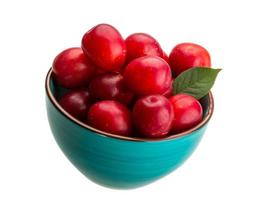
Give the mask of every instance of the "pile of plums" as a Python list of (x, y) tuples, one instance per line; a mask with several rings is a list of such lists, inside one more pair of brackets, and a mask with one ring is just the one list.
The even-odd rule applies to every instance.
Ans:
[(70, 48), (63, 51), (56, 57), (53, 63), (53, 77), (58, 86), (68, 89), (68, 92), (59, 98), (59, 102), (62, 108), (74, 117), (83, 122), (95, 128), (108, 133), (124, 136), (158, 138), (178, 133), (189, 129), (201, 122), (202, 118), (202, 107), (198, 100), (193, 97), (186, 94), (178, 94), (173, 96), (172, 82), (174, 78), (184, 71), (195, 66), (211, 67), (210, 58), (208, 51), (199, 45), (191, 43), (183, 43), (179, 44), (173, 48), (169, 56), (163, 51), (158, 41), (148, 34), (142, 33), (135, 33), (129, 36), (124, 40), (118, 30), (112, 26), (107, 24), (99, 24), (85, 33), (82, 39), (81, 47)]

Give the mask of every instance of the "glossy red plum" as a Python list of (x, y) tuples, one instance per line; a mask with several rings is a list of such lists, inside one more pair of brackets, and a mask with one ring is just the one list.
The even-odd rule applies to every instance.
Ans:
[(96, 101), (103, 100), (116, 100), (124, 104), (129, 104), (132, 99), (133, 95), (134, 94), (130, 92), (125, 89), (123, 81), (123, 77), (121, 74), (113, 72), (109, 72), (101, 75), (92, 80), (89, 86), (89, 91), (92, 99)]
[(133, 121), (138, 134), (148, 137), (152, 138), (161, 137), (168, 135), (171, 128), (172, 123), (174, 116), (173, 108), (172, 105), (169, 100), (165, 97), (161, 95), (152, 95), (141, 98), (137, 101), (134, 106), (133, 111)]
[(63, 108), (65, 110), (74, 117), (81, 120), (84, 120), (86, 117), (87, 112), (90, 105), (90, 101), (89, 94), (87, 91), (83, 90), (74, 90), (69, 92), (60, 98), (59, 102), (60, 104)]
[(86, 33), (85, 34), (82, 39), (82, 48), (84, 51), (98, 67), (107, 71), (119, 71), (123, 64), (124, 64), (126, 56), (126, 46), (124, 40), (120, 34), (113, 26), (106, 24), (100, 24), (94, 27)]
[(54, 77), (58, 84), (66, 88), (74, 88), (81, 87), (87, 84), (92, 78), (95, 72), (95, 67), (93, 63), (91, 61), (83, 52), (81, 48), (69, 48), (57, 55), (53, 63), (53, 73)]
[(210, 56), (207, 50), (203, 47), (199, 45), (191, 43), (181, 43), (174, 47), (171, 52), (169, 56), (169, 64), (175, 76), (176, 76), (183, 72), (184, 71), (193, 67), (210, 67), (211, 63)]
[(122, 104), (116, 101), (109, 100), (105, 100), (96, 103), (92, 105), (88, 113), (88, 121), (91, 126), (100, 130), (103, 131), (114, 134), (118, 135), (127, 136), (131, 135), (131, 130), (132, 126), (131, 122), (131, 118), (129, 110)]
[(144, 57), (136, 58), (126, 66), (123, 76), (124, 78), (124, 82), (129, 90), (140, 96), (154, 94), (163, 94), (169, 87), (170, 86), (172, 77), (171, 76), (171, 71), (169, 66), (168, 63), (161, 58), (156, 56), (146, 56)]
[(125, 41), (127, 49), (127, 63), (128, 63), (134, 59), (139, 57), (146, 56), (156, 56), (163, 57), (163, 52), (161, 48), (159, 43), (151, 36), (147, 34), (143, 33), (136, 33), (127, 37)]
[(173, 133), (178, 133), (189, 129), (201, 122), (202, 118), (203, 110), (202, 112), (202, 107), (198, 100), (191, 96), (186, 94), (178, 94), (168, 99), (172, 102), (175, 117), (174, 118), (172, 128)]

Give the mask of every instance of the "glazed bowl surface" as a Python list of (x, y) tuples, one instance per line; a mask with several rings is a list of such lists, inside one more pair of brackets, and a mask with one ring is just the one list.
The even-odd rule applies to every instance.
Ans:
[(178, 134), (158, 139), (151, 139), (117, 136), (97, 130), (74, 118), (65, 111), (57, 102), (56, 97), (62, 93), (67, 92), (62, 89), (59, 89), (52, 78), (52, 70), (50, 69), (47, 75), (45, 84), (46, 88), (46, 105), (49, 124), (52, 132), (57, 143), (68, 159), (72, 162), (75, 167), (91, 180), (101, 185), (113, 188), (128, 189), (143, 186), (161, 178), (174, 170), (184, 163), (185, 160), (193, 153), (201, 139), (206, 129), (213, 112), (213, 100), (211, 92), (200, 100), (204, 112), (203, 120), (201, 123), (189, 130)]

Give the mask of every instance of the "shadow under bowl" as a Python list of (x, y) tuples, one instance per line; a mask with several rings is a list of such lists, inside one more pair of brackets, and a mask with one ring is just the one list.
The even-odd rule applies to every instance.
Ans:
[(47, 113), (50, 126), (55, 139), (59, 146), (66, 156), (73, 164), (78, 169), (87, 177), (98, 184), (112, 188), (128, 189), (143, 186), (161, 178), (177, 168), (190, 156), (197, 146), (203, 135), (206, 129), (213, 112), (214, 104), (211, 92), (200, 100), (204, 112), (202, 122), (190, 130), (163, 138), (158, 139), (138, 138), (118, 136), (95, 129), (80, 121), (74, 118), (70, 115), (60, 106), (55, 97), (58, 90), (56, 85), (52, 79), (52, 70), (50, 69), (47, 75), (45, 84), (46, 88), (46, 101)]

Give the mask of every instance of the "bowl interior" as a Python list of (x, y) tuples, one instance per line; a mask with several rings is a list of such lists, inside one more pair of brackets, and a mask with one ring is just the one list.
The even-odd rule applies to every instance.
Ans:
[(65, 116), (79, 125), (85, 128), (87, 128), (100, 134), (115, 138), (128, 140), (132, 141), (149, 141), (166, 140), (175, 138), (189, 134), (205, 125), (210, 119), (212, 115), (214, 106), (213, 99), (211, 92), (209, 92), (206, 96), (199, 100), (203, 109), (203, 119), (201, 123), (190, 129), (186, 131), (172, 135), (162, 138), (157, 138), (153, 139), (147, 138), (129, 137), (123, 136), (119, 136), (104, 132), (94, 128), (76, 119), (69, 114), (59, 105), (58, 100), (60, 97), (69, 91), (70, 90), (62, 87), (61, 87), (53, 80), (52, 75), (52, 70), (50, 69), (47, 76), (46, 83), (46, 88), (47, 94), (52, 102), (58, 110), (64, 114)]

